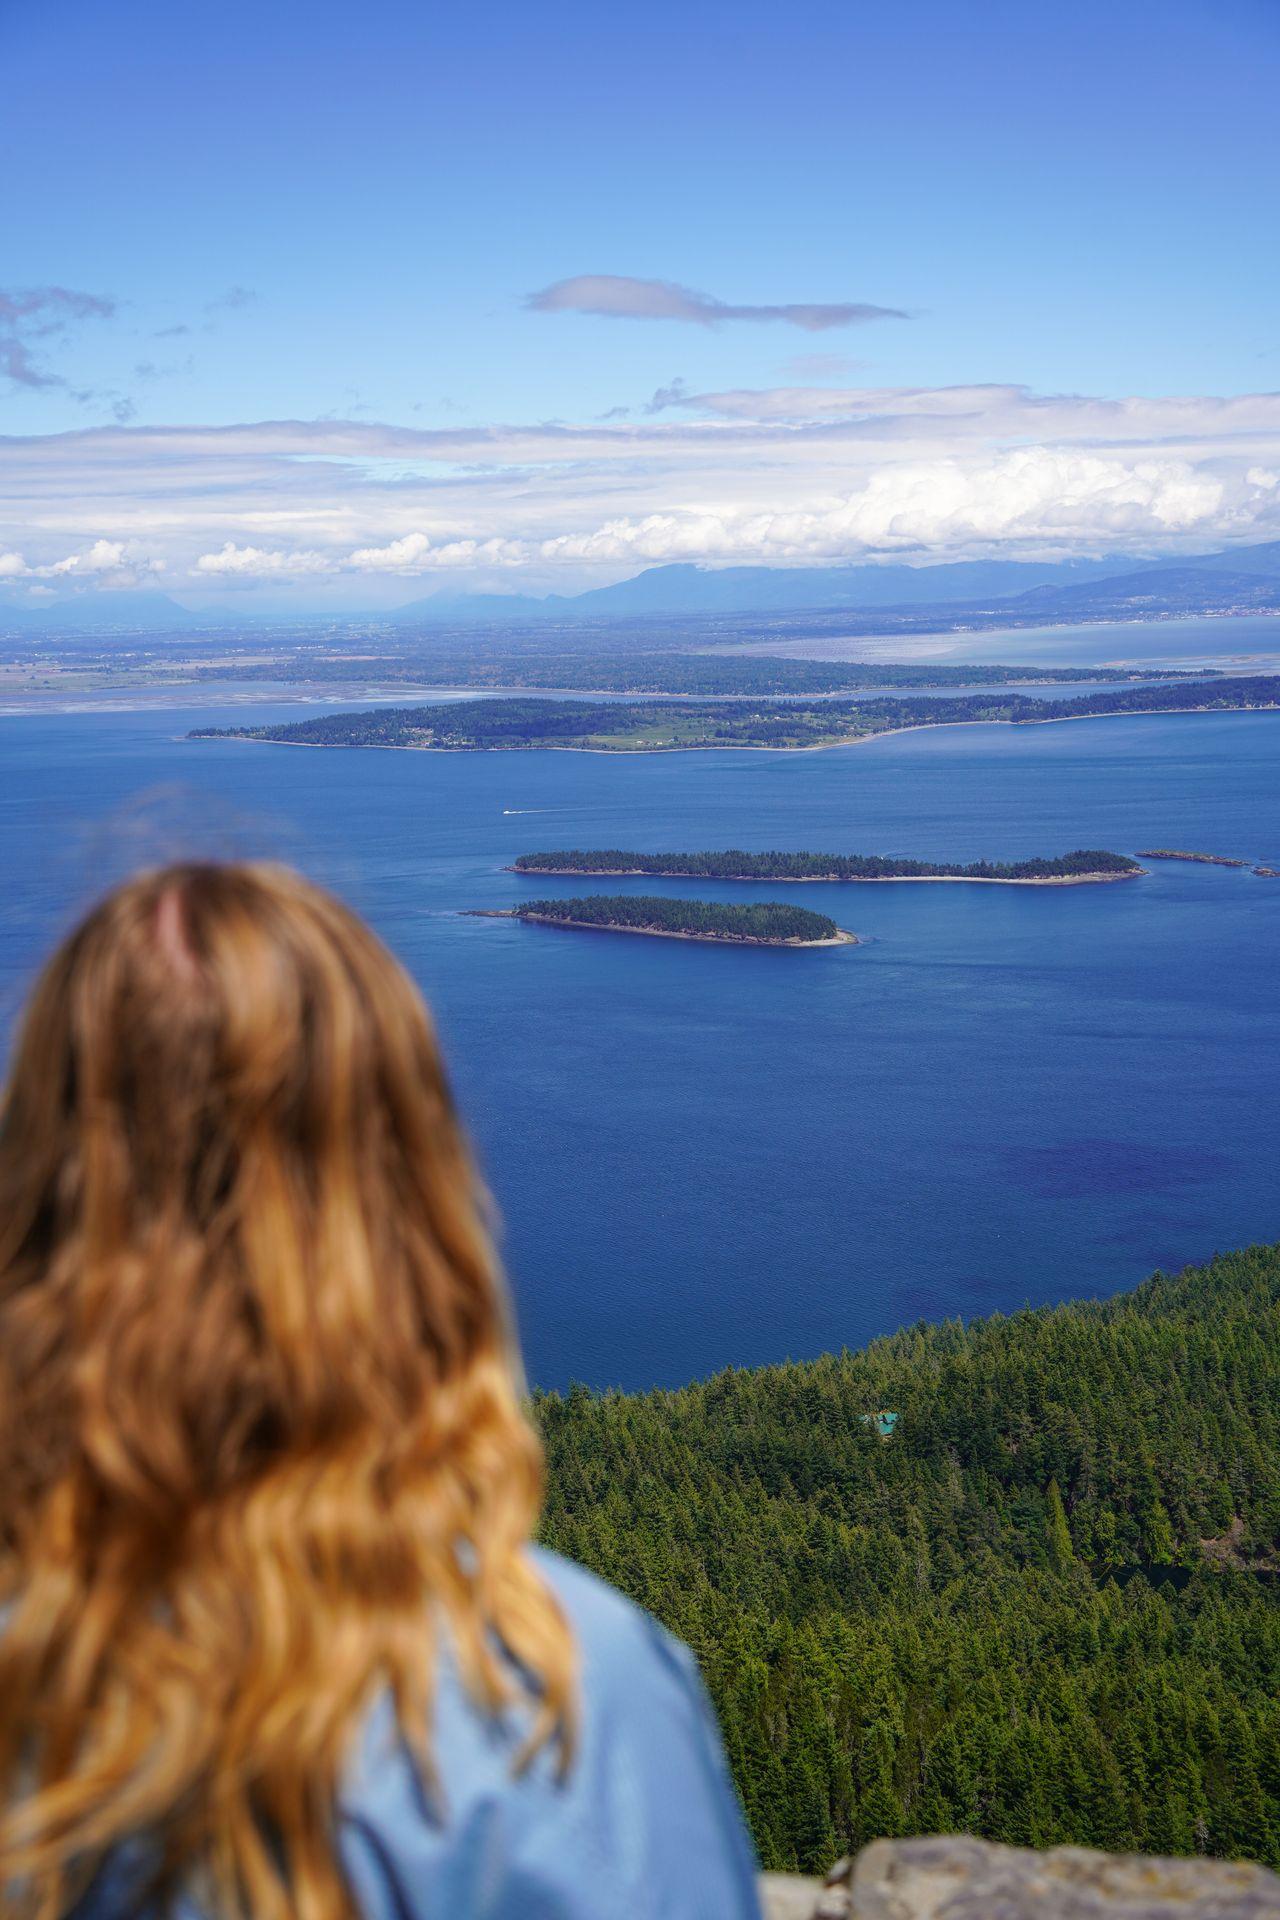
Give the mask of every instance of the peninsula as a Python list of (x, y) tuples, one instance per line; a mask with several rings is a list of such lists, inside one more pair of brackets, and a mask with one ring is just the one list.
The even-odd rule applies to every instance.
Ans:
[(1063, 885), (1106, 882), (1140, 876), (1144, 871), (1133, 858), (1101, 850), (1077, 850), (1056, 858), (1034, 858), (1012, 863), (973, 862), (968, 864), (936, 863), (874, 855), (841, 855), (805, 852), (748, 852), (737, 849), (713, 852), (643, 854), (615, 849), (583, 850), (574, 849), (519, 855), (510, 871), (554, 875), (686, 877), (773, 882), (838, 882), (953, 881), (1006, 885)]
[(1228, 868), (1242, 869), (1250, 863), (1242, 859), (1184, 850), (1158, 849), (1142, 850), (1140, 857), (1159, 860), (1188, 862), (1213, 865)]
[(580, 898), (529, 901), (509, 910), (473, 910), (474, 917), (509, 918), (548, 925), (753, 946), (809, 947), (857, 944), (856, 936), (837, 927), (830, 917), (783, 903), (725, 904), (656, 896), (592, 896)]
[(455, 751), (552, 749), (606, 752), (659, 752), (716, 748), (801, 749), (851, 744), (875, 735), (926, 727), (982, 723), (1030, 724), (1150, 713), (1280, 709), (1280, 676), (1259, 675), (1169, 684), (1128, 685), (1085, 696), (1040, 700), (1001, 689), (953, 697), (906, 697), (694, 701), (690, 700), (596, 702), (588, 700), (535, 698), (485, 699), (318, 715), (298, 722), (192, 730), (191, 739), (228, 738), (317, 747), (373, 747)]

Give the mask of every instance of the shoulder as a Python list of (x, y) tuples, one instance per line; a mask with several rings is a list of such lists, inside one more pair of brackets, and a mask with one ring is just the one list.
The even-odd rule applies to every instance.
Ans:
[(674, 1753), (698, 1751), (717, 1765), (721, 1756), (719, 1731), (694, 1658), (686, 1646), (663, 1628), (655, 1618), (587, 1569), (538, 1548), (534, 1560), (563, 1608), (577, 1646), (580, 1686), (582, 1756), (589, 1766), (602, 1750), (628, 1750), (636, 1760), (650, 1758), (659, 1769)]
[(543, 1548), (534, 1548), (530, 1557), (563, 1608), (577, 1645), (585, 1683), (618, 1681), (628, 1692), (658, 1671), (683, 1684), (699, 1685), (695, 1664), (687, 1649), (642, 1608), (590, 1571)]
[[(538, 1549), (534, 1562), (562, 1607), (578, 1649), (581, 1707), (572, 1765), (562, 1774), (545, 1749), (526, 1769), (514, 1765), (523, 1729), (482, 1716), (445, 1659), (438, 1677), (432, 1737), (439, 1793), (421, 1781), (398, 1740), (389, 1701), (374, 1713), (343, 1800), (344, 1851), (365, 1916), (485, 1913), (497, 1920), (521, 1920), (527, 1911), (575, 1920), (625, 1913), (639, 1920), (734, 1920), (757, 1914), (751, 1854), (721, 1755), (719, 1737), (691, 1655), (645, 1612), (585, 1570)], [(493, 1904), (473, 1903), (479, 1883), (493, 1891)]]
[[(546, 1550), (533, 1547), (529, 1556), (562, 1610), (574, 1643), (578, 1674), (577, 1760), (572, 1771), (579, 1780), (596, 1772), (602, 1753), (640, 1752), (684, 1733), (690, 1738), (703, 1738), (708, 1708), (693, 1656), (647, 1612), (590, 1571)], [(512, 1756), (518, 1752), (530, 1725), (527, 1711), (487, 1718), (471, 1698), (446, 1645), (441, 1654), (433, 1704), (433, 1748), (445, 1795), (453, 1808), (471, 1792), (509, 1794), (526, 1806), (543, 1796), (563, 1801), (551, 1752), (543, 1750), (532, 1766), (512, 1771)], [(350, 1785), (359, 1801), (385, 1789), (385, 1767), (397, 1768), (404, 1756), (389, 1697), (377, 1701), (359, 1745)]]

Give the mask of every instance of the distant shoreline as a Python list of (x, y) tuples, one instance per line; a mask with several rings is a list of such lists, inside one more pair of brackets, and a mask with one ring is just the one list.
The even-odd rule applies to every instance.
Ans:
[(614, 923), (573, 920), (550, 915), (520, 912), (514, 909), (463, 909), (467, 917), (493, 918), (594, 932), (616, 933), (690, 941), (727, 946), (743, 946), (781, 948), (814, 948), (861, 944), (857, 935), (839, 928), (834, 936), (815, 940), (775, 939), (752, 936), (676, 931)]

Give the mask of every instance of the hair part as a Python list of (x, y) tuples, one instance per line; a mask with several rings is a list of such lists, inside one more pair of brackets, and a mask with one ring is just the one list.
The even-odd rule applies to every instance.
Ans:
[(445, 1640), (483, 1709), (523, 1708), (530, 1751), (550, 1740), (566, 1764), (573, 1733), (574, 1652), (564, 1617), (525, 1551), (542, 1501), (541, 1454), (522, 1408), (505, 1302), (479, 1190), (424, 1005), (410, 980), (357, 916), (286, 868), (189, 864), (142, 875), (108, 896), (53, 955), (30, 998), (0, 1110), (0, 1595), (11, 1607), (0, 1641), (0, 1886), (25, 1888), (38, 1920), (55, 1920), (121, 1842), (144, 1837), (155, 1891), (204, 1878), (228, 1912), (266, 1920), (339, 1920), (352, 1911), (337, 1852), (335, 1800), (343, 1760), (374, 1693), (389, 1687), (403, 1734), (429, 1769), (433, 1676)]

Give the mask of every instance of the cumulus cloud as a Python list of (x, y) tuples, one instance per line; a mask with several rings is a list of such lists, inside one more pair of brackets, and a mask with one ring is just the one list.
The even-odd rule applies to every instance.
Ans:
[(144, 554), (125, 541), (99, 538), (85, 549), (42, 564), (30, 565), (19, 551), (0, 552), (0, 578), (38, 580), (77, 577), (103, 584), (108, 576), (118, 576), (117, 584), (129, 585), (144, 577), (164, 571), (164, 560)]
[(299, 576), (320, 571), (421, 575), (443, 570), (557, 565), (648, 564), (674, 560), (808, 562), (900, 552), (1094, 548), (1116, 541), (1142, 542), (1211, 533), (1224, 524), (1242, 529), (1274, 509), (1275, 475), (1256, 469), (1232, 482), (1199, 472), (1185, 460), (1127, 461), (1041, 449), (1021, 449), (992, 460), (909, 463), (873, 474), (844, 495), (804, 500), (762, 510), (689, 506), (637, 516), (621, 515), (578, 531), (541, 538), (462, 535), (441, 538), (416, 529), (388, 543), (330, 555), (231, 546), (198, 558), (197, 572)]
[(336, 562), (330, 557), (317, 551), (296, 551), (266, 550), (249, 545), (238, 546), (228, 539), (220, 550), (199, 555), (192, 569), (199, 574), (262, 577), (279, 576), (296, 577), (334, 571)]
[(414, 531), (383, 546), (359, 548), (347, 555), (342, 565), (359, 572), (413, 574), (432, 570), (484, 566), (499, 567), (522, 564), (528, 558), (529, 548), (527, 542), (496, 537), (433, 538), (422, 531)]
[(355, 420), (265, 421), (214, 427), (100, 427), (71, 434), (0, 438), (0, 580), (120, 584), (165, 565), (168, 577), (249, 585), (313, 578), (355, 599), (360, 581), (452, 574), (477, 585), (518, 572), (529, 582), (566, 590), (669, 559), (797, 565), (905, 554), (922, 561), (1009, 554), (1182, 554), (1280, 536), (1280, 394), (1119, 398), (1037, 394), (1015, 385), (915, 388), (794, 387), (693, 394), (673, 380), (654, 397), (666, 410), (625, 420), (418, 428)]
[(422, 531), (413, 531), (382, 546), (370, 546), (328, 555), (314, 551), (268, 550), (226, 542), (221, 550), (198, 556), (192, 570), (198, 574), (236, 575), (249, 578), (300, 577), (322, 573), (342, 572), (412, 576), (442, 570), (525, 565), (537, 550), (527, 541), (469, 536), (435, 539)]
[(430, 549), (431, 541), (425, 533), (413, 532), (383, 546), (359, 548), (350, 555), (350, 564), (357, 569), (372, 571), (394, 571), (410, 569), (420, 562)]
[(84, 552), (71, 555), (53, 564), (47, 571), (50, 576), (77, 574), (101, 574), (121, 569), (127, 565), (124, 542), (98, 539)]
[(104, 297), (55, 285), (33, 288), (0, 290), (0, 372), (14, 385), (30, 388), (65, 388), (69, 382), (43, 364), (42, 344), (65, 333), (73, 321), (110, 317), (115, 311), (115, 302)]
[(848, 496), (759, 511), (689, 510), (613, 520), (588, 533), (562, 536), (541, 544), (541, 557), (590, 561), (701, 559), (813, 560), (931, 548), (949, 552), (993, 543), (1054, 545), (1187, 534), (1213, 525), (1225, 504), (1225, 482), (1197, 473), (1187, 462), (1150, 460), (1133, 463), (1029, 448), (978, 464), (944, 461), (906, 465), (874, 474)]
[(886, 318), (908, 318), (904, 310), (864, 303), (794, 303), (771, 305), (736, 305), (672, 282), (606, 274), (586, 274), (563, 279), (527, 296), (525, 306), (537, 312), (573, 312), (609, 318), (677, 321), (712, 327), (731, 321), (784, 323), (812, 332)]

